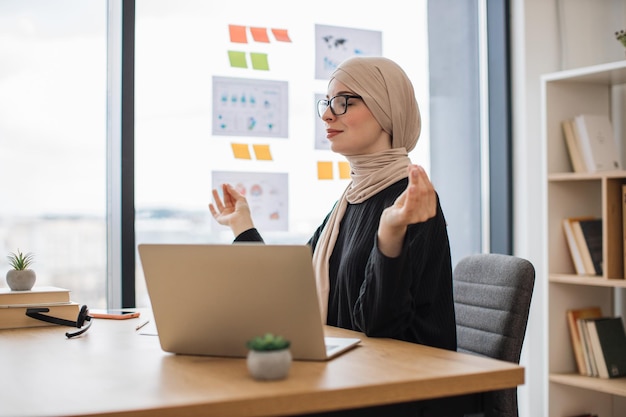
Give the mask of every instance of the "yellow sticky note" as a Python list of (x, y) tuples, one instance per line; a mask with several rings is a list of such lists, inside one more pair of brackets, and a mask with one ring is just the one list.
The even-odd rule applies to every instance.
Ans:
[(259, 53), (251, 52), (250, 55), (251, 60), (253, 69), (258, 70), (264, 70), (268, 71), (269, 69), (268, 55), (265, 53)]
[(230, 63), (231, 67), (240, 68), (247, 68), (247, 64), (245, 52), (237, 51), (233, 51), (229, 50), (228, 53)]
[(332, 180), (333, 178), (333, 163), (331, 162), (322, 161), (318, 161), (317, 165), (318, 167), (318, 179), (321, 180)]
[(339, 178), (342, 179), (351, 179), (350, 173), (351, 171), (349, 163), (345, 161), (340, 161), (339, 163), (338, 161)]
[(231, 145), (233, 152), (235, 158), (240, 159), (251, 159), (251, 155), (250, 153), (248, 144), (231, 143)]
[(272, 158), (269, 145), (260, 145), (256, 144), (252, 146), (257, 160), (272, 160)]

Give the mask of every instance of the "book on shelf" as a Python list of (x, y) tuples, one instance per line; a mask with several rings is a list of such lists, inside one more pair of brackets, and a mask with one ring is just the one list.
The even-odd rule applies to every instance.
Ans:
[[(587, 270), (593, 275), (597, 275), (601, 276), (603, 273), (603, 253), (602, 230), (602, 219), (590, 219), (588, 220), (579, 220), (578, 223), (582, 232), (583, 237), (586, 244), (582, 249), (583, 256), (583, 260), (587, 260), (585, 265)], [(587, 263), (589, 258), (591, 260), (591, 264)], [(587, 258), (587, 252), (589, 256)]]
[(25, 291), (13, 291), (8, 288), (0, 288), (0, 306), (13, 305), (24, 305), (43, 304), (66, 303), (70, 302), (70, 291), (67, 289), (50, 286), (34, 286), (31, 290)]
[(621, 164), (612, 125), (608, 115), (582, 114), (574, 117), (573, 130), (578, 143), (587, 172), (596, 172), (621, 169)]
[(622, 229), (623, 255), (623, 259), (624, 279), (626, 279), (626, 184), (623, 184), (621, 188), (622, 194)]
[(586, 368), (586, 375), (588, 376), (597, 377), (598, 375), (597, 367), (595, 361), (590, 340), (589, 335), (588, 327), (586, 323), (587, 320), (591, 320), (592, 318), (582, 318), (577, 320), (577, 324), (581, 335), (581, 341)]
[(26, 315), (26, 312), (29, 307), (45, 307), (50, 310), (44, 314), (72, 321), (77, 319), (80, 309), (80, 305), (74, 302), (69, 302), (64, 304), (36, 304), (27, 306), (23, 305), (10, 305), (0, 306), (0, 329), (10, 329), (31, 327), (54, 326), (54, 324), (32, 318)]
[[(594, 219), (594, 217), (571, 217), (563, 219), (563, 228), (566, 240), (576, 273), (579, 275), (586, 275), (587, 273), (583, 260), (581, 250), (579, 247), (579, 243), (573, 229), (573, 224), (581, 220), (585, 220)], [(580, 236), (582, 237), (582, 231)]]
[(602, 252), (603, 248), (602, 239), (602, 219), (593, 218), (584, 218), (572, 220), (571, 225), (575, 240), (583, 262), (586, 274), (591, 275), (602, 276), (602, 271), (603, 257)]
[(593, 306), (577, 309), (571, 309), (566, 312), (567, 320), (575, 359), (579, 374), (584, 375), (588, 375), (587, 365), (585, 359), (584, 348), (582, 343), (581, 334), (578, 323), (579, 319), (593, 318), (602, 317), (602, 312), (599, 306)]
[(602, 378), (614, 378), (626, 376), (626, 333), (623, 322), (621, 317), (604, 317), (585, 320), (588, 328), (590, 342), (597, 366), (598, 376)]
[(586, 172), (587, 170), (582, 155), (574, 129), (573, 123), (574, 123), (573, 119), (562, 120), (562, 126), (564, 137), (568, 151), (569, 156), (572, 167), (574, 172)]

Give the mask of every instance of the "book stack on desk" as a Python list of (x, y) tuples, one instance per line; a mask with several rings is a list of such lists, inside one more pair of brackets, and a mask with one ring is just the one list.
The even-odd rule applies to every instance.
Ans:
[(70, 300), (70, 291), (63, 288), (48, 286), (37, 286), (27, 291), (13, 291), (8, 288), (0, 288), (0, 329), (6, 329), (47, 326), (52, 326), (53, 324), (38, 320), (27, 316), (25, 311), (29, 308), (38, 307), (45, 307), (49, 309), (48, 315), (69, 320), (76, 320), (80, 309), (78, 304)]

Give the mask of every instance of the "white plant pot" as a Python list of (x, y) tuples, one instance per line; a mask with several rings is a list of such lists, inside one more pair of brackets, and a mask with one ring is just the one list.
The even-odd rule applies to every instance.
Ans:
[(282, 349), (284, 350), (266, 351), (259, 351), (249, 350), (247, 357), (247, 365), (250, 373), (256, 380), (277, 380), (286, 378), (292, 362), (292, 357), (290, 349)]
[(6, 280), (8, 285), (12, 291), (24, 291), (31, 290), (35, 283), (36, 279), (36, 275), (35, 271), (30, 269), (20, 270), (13, 270), (8, 271), (6, 275)]

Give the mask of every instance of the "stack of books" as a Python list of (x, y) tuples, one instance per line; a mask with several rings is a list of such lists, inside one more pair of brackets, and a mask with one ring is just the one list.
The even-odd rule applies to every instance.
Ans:
[(562, 127), (566, 144), (574, 172), (585, 172), (590, 173), (621, 169), (622, 164), (619, 155), (611, 121), (607, 115), (580, 114), (572, 119), (562, 120)]
[(603, 276), (603, 248), (602, 219), (589, 216), (587, 217), (576, 217), (563, 219), (563, 227), (568, 246), (577, 275)]
[(31, 290), (25, 291), (12, 291), (8, 288), (0, 288), (0, 329), (8, 329), (32, 327), (47, 326), (55, 325), (26, 316), (26, 311), (28, 308), (39, 307), (46, 307), (50, 311), (44, 314), (72, 321), (77, 319), (80, 309), (80, 305), (70, 300), (70, 291), (66, 289), (62, 288), (47, 286), (35, 286)]
[(604, 378), (614, 378), (626, 376), (626, 334), (622, 318), (603, 316), (600, 307), (594, 306), (585, 308), (568, 310), (567, 317), (573, 348), (578, 370), (581, 375)]

